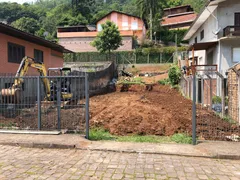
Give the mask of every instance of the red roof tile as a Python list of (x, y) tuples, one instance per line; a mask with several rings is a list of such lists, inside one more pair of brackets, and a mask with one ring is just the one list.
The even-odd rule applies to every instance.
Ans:
[(168, 17), (164, 17), (162, 23), (161, 21), (162, 26), (174, 25), (175, 24), (180, 24), (188, 22), (192, 22), (196, 19), (197, 15), (198, 14), (193, 13), (191, 14), (187, 14), (178, 16)]

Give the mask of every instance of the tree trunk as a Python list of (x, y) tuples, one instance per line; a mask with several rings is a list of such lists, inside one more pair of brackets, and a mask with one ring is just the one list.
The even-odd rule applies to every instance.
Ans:
[(150, 5), (150, 39), (152, 42), (153, 38), (153, 16), (151, 4)]

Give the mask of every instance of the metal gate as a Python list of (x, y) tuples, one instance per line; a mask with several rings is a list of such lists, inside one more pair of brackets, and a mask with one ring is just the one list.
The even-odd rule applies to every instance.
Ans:
[[(29, 76), (18, 78), (13, 77), (15, 76), (0, 76), (0, 129), (13, 129), (36, 130), (60, 130), (77, 131), (82, 133), (86, 133), (88, 138), (89, 122), (89, 89), (87, 72), (77, 76), (49, 76), (45, 77), (35, 76)], [(16, 80), (21, 81), (16, 87)]]

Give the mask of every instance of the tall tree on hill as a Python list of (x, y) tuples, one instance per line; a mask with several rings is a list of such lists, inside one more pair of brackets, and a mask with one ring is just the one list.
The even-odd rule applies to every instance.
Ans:
[(150, 33), (150, 38), (152, 41), (153, 35), (153, 21), (154, 17), (157, 12), (159, 8), (158, 9), (159, 5), (158, 0), (138, 0), (137, 3), (138, 6), (140, 11), (138, 12), (141, 14), (139, 14), (141, 18), (145, 19), (149, 19)]

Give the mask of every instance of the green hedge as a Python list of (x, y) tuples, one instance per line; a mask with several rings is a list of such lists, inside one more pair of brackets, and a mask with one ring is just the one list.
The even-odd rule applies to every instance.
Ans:
[[(133, 64), (138, 63), (136, 64), (149, 63), (172, 63), (173, 61), (173, 54), (176, 50), (175, 47), (162, 47), (160, 48), (155, 47), (151, 48), (147, 48), (137, 49), (133, 51), (130, 51), (112, 52), (109, 59), (109, 54), (105, 54), (97, 52), (89, 52), (79, 53), (65, 54), (64, 57), (65, 62), (98, 62), (112, 60), (110, 61), (115, 61), (119, 64)], [(186, 51), (186, 47), (178, 47), (178, 51)]]

